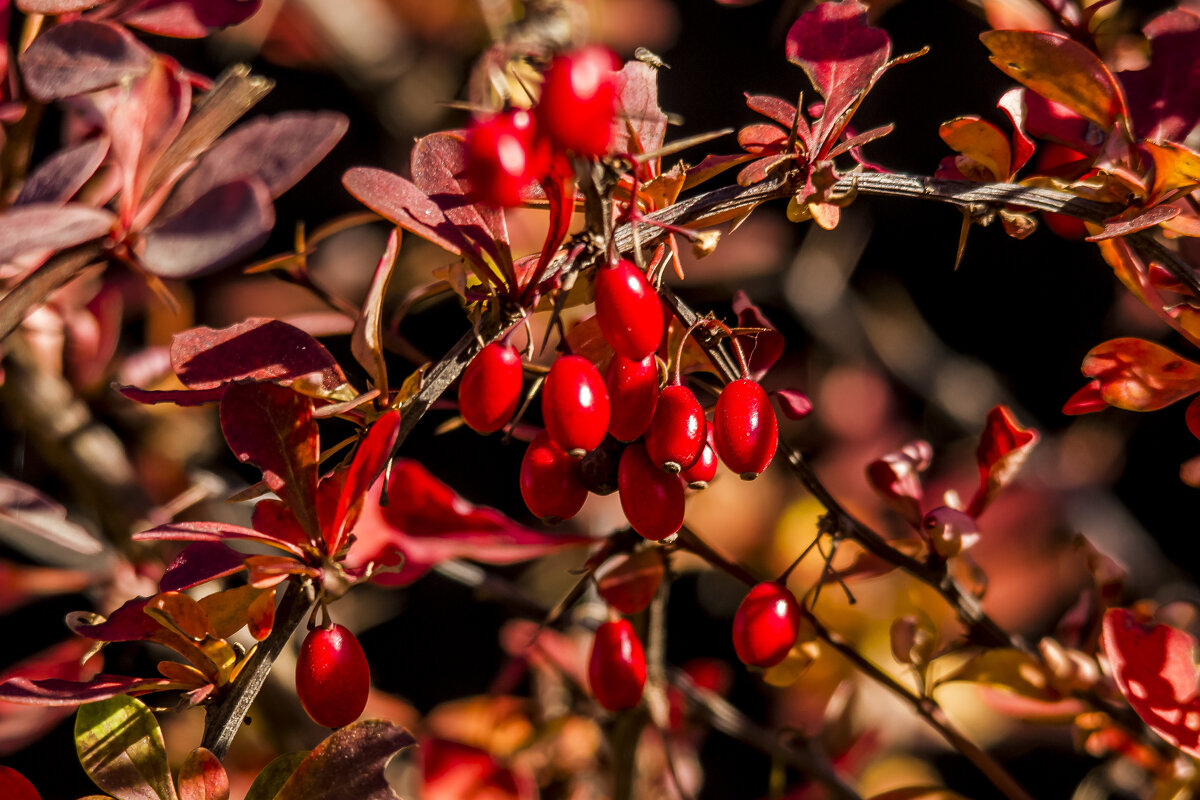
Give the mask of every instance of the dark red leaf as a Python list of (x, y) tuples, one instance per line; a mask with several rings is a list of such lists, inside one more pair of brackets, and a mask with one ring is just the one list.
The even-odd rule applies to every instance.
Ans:
[(398, 438), (401, 416), (399, 411), (389, 411), (377, 420), (361, 443), (349, 468), (340, 492), (332, 524), (326, 531), (327, 552), (335, 554), (340, 550), (347, 532), (347, 522), (357, 516), (357, 512), (371, 486), (381, 474), (392, 454)]
[(106, 137), (100, 136), (53, 154), (43, 162), (28, 176), (13, 205), (26, 205), (36, 203), (62, 203), (68, 200), (89, 180), (99, 167), (107, 153), (109, 144)]
[(219, 542), (196, 542), (185, 547), (166, 569), (158, 585), (162, 591), (181, 591), (211, 580), (238, 572), (244, 568), (244, 555)]
[(1196, 397), (1190, 402), (1185, 413), (1185, 419), (1188, 429), (1196, 438), (1200, 439), (1200, 397)]
[[(93, 642), (76, 637), (72, 637), (17, 663), (0, 673), (0, 684), (12, 678), (40, 679), (53, 678), (76, 681), (83, 681), (92, 678), (102, 668), (103, 658), (99, 653), (83, 662), (84, 657), (92, 647)], [(7, 756), (41, 737), (72, 712), (71, 708), (11, 704), (0, 701), (0, 756)]]
[(906, 521), (915, 526), (919, 525), (922, 515), (920, 506), (923, 498), (923, 489), (919, 473), (929, 468), (933, 453), (930, 444), (921, 439), (908, 444), (900, 450), (886, 455), (867, 466), (867, 477), (872, 486)]
[(115, 217), (108, 211), (78, 204), (38, 203), (12, 208), (0, 215), (0, 263), (8, 262), (20, 256), (64, 249), (106, 236), (115, 222)]
[(41, 796), (31, 782), (15, 769), (0, 764), (0, 796), (10, 800), (42, 800)]
[(43, 103), (103, 89), (145, 74), (152, 65), (152, 52), (138, 41), (125, 28), (109, 23), (79, 19), (54, 26), (36, 38), (18, 59), (26, 86), (33, 97)]
[(1195, 660), (1196, 640), (1187, 633), (1166, 625), (1145, 625), (1127, 609), (1113, 608), (1106, 612), (1103, 622), (1103, 645), (1118, 687), (1125, 699), (1148, 726), (1173, 745), (1195, 757), (1200, 757), (1200, 703)]
[(128, 399), (145, 404), (171, 403), (185, 407), (196, 406), (219, 401), (224, 392), (224, 385), (212, 389), (198, 390), (147, 390), (136, 387), (117, 384), (115, 388)]
[(807, 395), (797, 389), (778, 389), (768, 393), (778, 403), (781, 410), (789, 419), (796, 420), (804, 419), (811, 413), (813, 406)]
[(151, 273), (168, 278), (190, 278), (204, 275), (229, 265), (257, 250), (266, 240), (275, 222), (274, 212), (267, 188), (255, 177), (218, 186), (203, 195), (194, 203), (146, 231), (143, 263)]
[[(256, 501), (252, 514), (252, 527), (259, 532), (293, 544), (303, 548), (309, 544), (308, 537), (287, 505), (281, 501), (268, 498)], [(327, 479), (318, 485), (318, 516), (322, 523), (322, 529), (325, 530), (325, 515), (321, 513), (321, 494)]]
[(836, 3), (822, 3), (804, 14), (793, 24), (787, 36), (785, 49), (788, 60), (802, 68), (825, 101), (823, 113), (813, 128), (813, 143), (833, 144), (827, 139), (840, 133), (835, 127), (844, 114), (871, 85), (877, 72), (886, 66), (890, 53), (890, 40), (884, 31), (870, 26), (866, 6), (853, 0)]
[(1066, 106), (1047, 99), (1028, 89), (1022, 88), (1020, 97), (1024, 108), (1024, 131), (1034, 138), (1058, 143), (1088, 155), (1096, 155), (1104, 135), (1103, 131)]
[(396, 459), (388, 475), (388, 505), (380, 507), (384, 481), (377, 481), (368, 496), (358, 523), (353, 530), (356, 541), (347, 560), (348, 566), (361, 567), (370, 561), (392, 562), (397, 551), (405, 556), (403, 568), (398, 574), (383, 574), (376, 579), (380, 584), (403, 585), (414, 581), (436, 564), (449, 559), (462, 558), (493, 564), (508, 564), (536, 558), (565, 547), (585, 545), (594, 541), (587, 537), (539, 532), (518, 524), (497, 510), (473, 505), (436, 478), (418, 462), (406, 459)]
[(150, 33), (179, 38), (200, 38), (209, 34), (212, 30), (237, 24), (247, 19), (259, 10), (262, 0), (144, 0), (120, 16), (122, 22)]
[(738, 172), (737, 183), (742, 186), (749, 186), (767, 179), (771, 171), (780, 165), (796, 157), (792, 154), (780, 154), (757, 159)]
[(112, 642), (121, 641), (136, 641), (148, 639), (161, 628), (160, 624), (144, 612), (152, 597), (136, 597), (127, 601), (106, 618), (85, 612), (74, 612), (67, 617), (67, 625), (77, 635), (98, 641)]
[(738, 318), (738, 327), (766, 328), (755, 334), (740, 337), (739, 342), (746, 356), (750, 371), (750, 376), (759, 381), (783, 353), (785, 345), (784, 337), (755, 304), (751, 302), (743, 290), (739, 290), (733, 298), (732, 309)]
[(175, 187), (160, 213), (166, 215), (172, 214), (190, 205), (214, 188), (237, 180), (256, 176), (266, 188), (271, 198), (276, 198), (293, 186), (330, 152), (348, 129), (348, 120), (343, 114), (325, 111), (284, 113), (271, 118), (261, 117), (241, 126), (223, 138), (200, 158), (195, 167)]
[(304, 552), (299, 545), (285, 538), (248, 528), (219, 522), (181, 522), (168, 524), (134, 534), (132, 538), (136, 541), (157, 541), (219, 542), (229, 540), (242, 540), (259, 542), (285, 550), (299, 558), (303, 558)]
[(271, 383), (234, 383), (227, 387), (220, 406), (221, 427), (227, 442), (240, 461), (252, 463), (262, 470), (265, 482), (287, 505), (312, 541), (320, 541), (322, 537), (315, 506), (319, 449), (319, 435), (312, 413), (312, 400), (288, 388)]
[(1200, 120), (1200, 15), (1193, 9), (1181, 7), (1169, 10), (1149, 22), (1143, 30), (1150, 43), (1150, 65), (1143, 70), (1120, 72), (1118, 77), (1125, 88), (1135, 136), (1144, 139), (1182, 141)]
[(345, 172), (343, 184), (349, 193), (365, 205), (395, 224), (431, 242), (456, 255), (474, 256), (475, 246), (447, 217), (440, 207), (411, 182), (390, 172), (375, 168), (357, 167)]
[(233, 381), (269, 381), (287, 385), (298, 382), (308, 391), (335, 399), (350, 399), (346, 378), (333, 356), (314, 338), (300, 329), (279, 320), (255, 317), (224, 329), (197, 327), (174, 336), (171, 348), (171, 362), (177, 377), (190, 389), (201, 390), (215, 389)]
[(181, 683), (163, 678), (145, 678), (100, 674), (89, 680), (83, 682), (57, 679), (32, 680), (25, 678), (14, 678), (0, 685), (0, 701), (52, 706), (73, 706), (105, 699), (119, 695), (132, 695), (143, 694), (175, 688), (185, 688)]
[(990, 411), (978, 445), (976, 454), (980, 477), (980, 486), (966, 510), (969, 516), (978, 517), (999, 490), (1011, 482), (1040, 437), (1035, 430), (1022, 428), (1007, 407), (1000, 405)]
[(382, 720), (364, 720), (341, 728), (332, 734), (314, 749), (300, 764), (275, 796), (275, 800), (336, 800), (342, 798), (354, 798), (358, 800), (395, 800), (396, 796), (384, 774), (386, 766), (397, 752), (416, 742), (404, 728)]

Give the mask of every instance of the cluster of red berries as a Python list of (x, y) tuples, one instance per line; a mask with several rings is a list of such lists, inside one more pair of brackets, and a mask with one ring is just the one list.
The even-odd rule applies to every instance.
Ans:
[[(663, 305), (642, 270), (628, 260), (598, 269), (595, 278), (596, 317), (602, 334), (614, 352), (604, 377), (593, 363), (580, 355), (562, 355), (554, 362), (541, 388), (544, 428), (531, 443), (522, 462), (520, 486), (526, 504), (538, 518), (564, 520), (578, 513), (590, 490), (601, 494), (617, 490), (629, 524), (646, 539), (660, 540), (674, 534), (683, 524), (685, 488), (703, 489), (715, 476), (718, 458), (746, 480), (758, 476), (773, 459), (777, 442), (777, 422), (764, 389), (748, 376), (729, 383), (720, 394), (709, 425), (704, 408), (678, 375), (661, 389), (658, 353), (666, 330)], [(485, 433), (499, 430), (510, 421), (520, 401), (522, 382), (521, 356), (513, 346), (494, 343), (485, 347), (463, 373), (458, 402), (464, 421), (474, 430)]]
[(370, 670), (364, 651), (354, 634), (341, 625), (334, 624), (310, 630), (302, 644), (296, 666), (296, 689), (303, 708), (317, 724), (331, 728), (347, 725), (357, 719), (365, 709), (370, 687)]
[(495, 206), (508, 207), (521, 205), (523, 191), (532, 183), (541, 182), (547, 175), (553, 162), (569, 152), (584, 157), (599, 157), (607, 152), (611, 143), (617, 91), (614, 75), (620, 61), (609, 50), (598, 46), (590, 46), (555, 57), (547, 69), (539, 103), (532, 110), (514, 109), (476, 120), (469, 129), (466, 140), (467, 176), (479, 201)]

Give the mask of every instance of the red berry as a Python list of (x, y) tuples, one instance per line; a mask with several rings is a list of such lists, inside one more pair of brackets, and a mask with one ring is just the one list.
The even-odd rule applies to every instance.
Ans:
[(741, 602), (733, 620), (732, 639), (738, 658), (749, 666), (769, 667), (781, 662), (793, 646), (799, 633), (802, 611), (791, 591), (777, 581), (770, 581), (757, 584)]
[(610, 146), (616, 101), (616, 88), (614, 72), (620, 64), (613, 53), (599, 46), (589, 46), (555, 58), (547, 70), (537, 111), (541, 126), (559, 148), (573, 151), (582, 156), (600, 156), (605, 154)]
[(700, 457), (693, 465), (682, 472), (680, 476), (687, 484), (689, 488), (696, 490), (704, 490), (715, 477), (719, 460), (711, 443), (711, 428), (708, 440), (705, 444)]
[(677, 532), (683, 523), (685, 507), (684, 500), (684, 484), (678, 476), (666, 473), (650, 460), (644, 444), (639, 441), (627, 446), (622, 455), (618, 472), (618, 489), (623, 512), (633, 529), (648, 540), (660, 540)]
[(596, 631), (589, 660), (588, 676), (592, 692), (598, 702), (606, 709), (613, 711), (633, 708), (640, 702), (647, 673), (644, 649), (631, 623), (623, 618), (603, 623)]
[(599, 372), (591, 362), (580, 356), (560, 356), (551, 368), (542, 388), (542, 411), (545, 424), (551, 438), (571, 455), (578, 457), (595, 448), (603, 441), (610, 419), (610, 403), (608, 394)]
[(529, 184), (543, 177), (549, 166), (549, 150), (546, 142), (535, 134), (533, 115), (524, 110), (514, 110), (476, 121), (469, 130), (466, 139), (467, 175), (476, 197), (482, 202), (501, 207), (519, 206), (522, 202), (521, 191)]
[(356, 637), (345, 627), (335, 624), (325, 628), (319, 628), (309, 631), (301, 647), (296, 667), (296, 689), (303, 707), (310, 717), (320, 725), (332, 728), (340, 727), (352, 722), (362, 714), (369, 694), (370, 674), (366, 656)]
[(669, 473), (677, 473), (692, 466), (700, 457), (706, 442), (707, 426), (703, 410), (693, 392), (683, 385), (674, 384), (664, 388), (659, 396), (652, 421), (645, 434), (646, 449), (651, 461)]
[(458, 396), (460, 413), (468, 426), (479, 433), (491, 433), (504, 427), (512, 418), (521, 398), (522, 382), (521, 354), (514, 347), (493, 342), (483, 348), (465, 369), (461, 379)]
[(541, 431), (530, 444), (523, 458), (520, 474), (520, 485), (522, 496), (533, 515), (546, 520), (563, 520), (571, 518), (580, 510), (588, 494), (580, 479), (580, 461), (571, 457), (557, 444), (552, 440), (546, 431)]
[(716, 404), (713, 421), (715, 449), (723, 462), (745, 480), (753, 479), (769, 465), (777, 449), (778, 424), (767, 394), (758, 383), (748, 378), (742, 378), (728, 383), (721, 393)]
[(636, 361), (617, 353), (612, 358), (606, 372), (605, 381), (612, 405), (608, 431), (614, 438), (624, 442), (631, 442), (641, 437), (649, 426), (653, 417), (659, 393), (659, 373), (657, 361), (653, 354)]
[(594, 291), (597, 317), (604, 338), (617, 353), (638, 361), (656, 352), (663, 334), (661, 303), (656, 292), (640, 269), (629, 260), (621, 260), (616, 266), (599, 268), (596, 273)]

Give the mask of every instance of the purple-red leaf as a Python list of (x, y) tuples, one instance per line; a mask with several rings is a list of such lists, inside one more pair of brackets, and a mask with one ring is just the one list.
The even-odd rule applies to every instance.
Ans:
[(211, 580), (238, 572), (244, 568), (244, 555), (219, 542), (196, 542), (186, 546), (165, 570), (159, 584), (161, 591), (181, 591)]
[(89, 180), (99, 167), (108, 151), (109, 143), (107, 137), (99, 136), (53, 154), (38, 166), (28, 177), (13, 205), (27, 205), (37, 203), (62, 203), (68, 200)]
[(62, 14), (85, 10), (107, 1), (108, 0), (15, 0), (15, 6), (23, 12), (31, 14)]
[(74, 96), (109, 87), (144, 74), (151, 68), (152, 52), (119, 25), (80, 19), (54, 26), (33, 41), (19, 59), (26, 86), (33, 97), (43, 103)]
[(252, 176), (215, 187), (199, 197), (195, 202), (147, 230), (145, 236), (146, 247), (142, 260), (148, 270), (161, 277), (172, 278), (198, 277), (226, 266), (258, 249), (267, 239), (275, 220), (270, 194), (261, 180)]
[(287, 112), (271, 118), (261, 117), (241, 126), (221, 139), (176, 186), (161, 213), (172, 214), (192, 204), (212, 189), (230, 182), (255, 176), (262, 182), (271, 198), (276, 198), (293, 186), (330, 152), (348, 129), (348, 119), (339, 112)]
[(431, 242), (456, 255), (474, 255), (474, 246), (447, 217), (439, 206), (411, 182), (399, 176), (381, 169), (356, 166), (343, 175), (343, 184), (347, 191), (366, 206), (395, 224)]
[(1198, 694), (1195, 639), (1185, 632), (1166, 625), (1144, 625), (1128, 610), (1113, 607), (1106, 612), (1103, 622), (1103, 645), (1119, 690), (1133, 709), (1149, 727), (1173, 745), (1194, 757), (1200, 757), (1200, 700)]
[[(99, 653), (84, 662), (84, 657), (92, 647), (92, 642), (76, 637), (72, 637), (14, 665), (0, 673), (0, 685), (13, 678), (40, 679), (54, 678), (62, 680), (85, 681), (95, 676), (102, 666), (103, 658)], [(71, 712), (70, 707), (58, 707), (11, 704), (0, 701), (0, 756), (8, 756), (46, 733)]]
[(786, 53), (788, 60), (804, 69), (810, 80), (825, 100), (822, 116), (814, 126), (814, 143), (825, 143), (830, 136), (841, 132), (833, 129), (847, 109), (851, 108), (870, 87), (877, 72), (887, 64), (890, 53), (890, 40), (884, 31), (870, 26), (866, 6), (854, 0), (835, 3), (822, 3), (804, 14), (791, 26), (786, 41)]
[(260, 9), (262, 0), (144, 0), (120, 16), (122, 22), (150, 33), (179, 38), (200, 38), (209, 34), (212, 30), (237, 24), (249, 18)]
[(933, 454), (931, 445), (922, 439), (906, 444), (901, 450), (886, 455), (867, 466), (867, 477), (872, 486), (906, 521), (915, 526), (919, 525), (922, 516), (920, 505), (923, 498), (923, 488), (919, 474), (929, 467)]
[(667, 118), (659, 106), (658, 97), (657, 70), (642, 61), (629, 61), (613, 77), (617, 95), (616, 117), (613, 122), (612, 151), (624, 153), (640, 153), (653, 152), (661, 147), (666, 134)]
[(275, 796), (275, 800), (339, 800), (344, 797), (359, 800), (397, 800), (384, 773), (387, 764), (397, 752), (415, 743), (414, 738), (403, 728), (383, 720), (364, 720), (341, 728), (329, 736), (308, 755)]
[(778, 389), (767, 393), (778, 402), (781, 411), (791, 420), (802, 420), (811, 413), (813, 407), (811, 401), (802, 391), (794, 389)]
[(224, 392), (224, 385), (212, 389), (196, 390), (187, 389), (181, 390), (147, 390), (132, 386), (118, 384), (115, 388), (123, 395), (133, 401), (145, 404), (172, 403), (184, 407), (197, 406), (219, 401)]
[(75, 681), (59, 679), (32, 680), (25, 678), (14, 678), (0, 685), (0, 701), (52, 706), (75, 706), (123, 695), (143, 694), (180, 687), (180, 683), (164, 678), (145, 678), (100, 674), (87, 681)]
[(397, 551), (405, 557), (403, 568), (398, 574), (383, 573), (375, 580), (386, 585), (404, 585), (417, 579), (437, 563), (454, 558), (463, 558), (493, 564), (508, 564), (536, 558), (565, 547), (585, 545), (593, 541), (587, 537), (542, 533), (520, 525), (495, 509), (473, 505), (436, 478), (418, 462), (406, 459), (396, 459), (387, 478), (388, 505), (380, 506), (384, 480), (377, 481), (368, 496), (358, 523), (353, 531), (357, 541), (350, 551), (347, 565), (360, 567), (371, 561), (391, 562)]
[(230, 384), (221, 400), (220, 415), (222, 430), (229, 446), (240, 461), (252, 463), (262, 470), (265, 482), (288, 506), (312, 541), (319, 541), (322, 537), (316, 511), (317, 471), (319, 452), (319, 435), (312, 413), (312, 400), (286, 387), (264, 383)]
[(220, 522), (179, 522), (161, 526), (134, 534), (132, 538), (136, 541), (157, 541), (218, 542), (228, 540), (241, 540), (258, 542), (282, 549), (299, 557), (303, 557), (304, 551), (295, 543), (287, 539), (253, 529)]
[(981, 434), (976, 454), (980, 477), (980, 485), (967, 510), (968, 516), (978, 517), (998, 492), (1013, 479), (1039, 438), (1037, 431), (1021, 427), (1007, 407), (1001, 405), (995, 407), (989, 412), (984, 430)]
[(105, 236), (112, 228), (115, 218), (111, 212), (78, 204), (39, 203), (15, 207), (0, 215), (0, 265), (20, 256), (64, 249)]
[(1121, 72), (1118, 76), (1126, 90), (1134, 133), (1137, 138), (1182, 141), (1200, 120), (1200, 14), (1189, 8), (1175, 8), (1160, 15), (1148, 23), (1143, 30), (1150, 43), (1150, 65), (1143, 70)]

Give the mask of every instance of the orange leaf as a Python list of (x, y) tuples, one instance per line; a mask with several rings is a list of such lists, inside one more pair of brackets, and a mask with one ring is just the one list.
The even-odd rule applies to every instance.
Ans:
[(1108, 341), (1092, 349), (1085, 358), (1081, 370), (1085, 376), (1099, 379), (1101, 396), (1110, 405), (1131, 411), (1154, 411), (1163, 408), (1200, 390), (1200, 365), (1183, 358), (1167, 348), (1149, 341), (1135, 338), (1121, 338)]
[(978, 117), (968, 116), (954, 119), (942, 124), (939, 129), (939, 134), (946, 143), (957, 152), (983, 166), (991, 175), (991, 181), (1006, 181), (1011, 175), (1011, 149), (1008, 139), (997, 126)]
[(1147, 141), (1142, 143), (1142, 149), (1152, 157), (1155, 166), (1151, 195), (1156, 201), (1173, 192), (1200, 184), (1200, 153), (1173, 142), (1157, 142)]
[(1026, 31), (1003, 30), (985, 32), (979, 37), (991, 53), (991, 61), (1006, 74), (1047, 99), (1064, 105), (1107, 130), (1111, 129), (1116, 119), (1124, 114), (1124, 103), (1118, 84), (1104, 63), (1086, 47), (1061, 34)]

